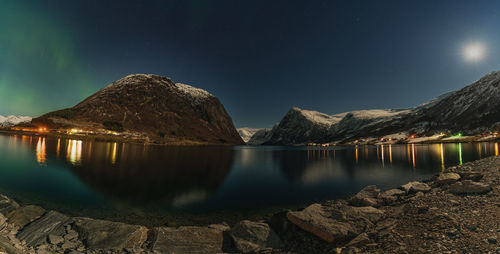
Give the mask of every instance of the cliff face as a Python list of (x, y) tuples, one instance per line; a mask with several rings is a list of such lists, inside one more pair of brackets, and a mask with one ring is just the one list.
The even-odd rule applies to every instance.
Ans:
[(33, 123), (42, 122), (55, 127), (62, 126), (90, 126), (94, 128), (112, 129), (142, 133), (151, 139), (161, 143), (178, 142), (191, 142), (209, 144), (244, 144), (234, 126), (230, 117), (218, 99), (207, 91), (184, 84), (175, 83), (169, 78), (155, 75), (133, 74), (112, 83), (73, 107), (68, 109), (52, 112), (33, 120)]

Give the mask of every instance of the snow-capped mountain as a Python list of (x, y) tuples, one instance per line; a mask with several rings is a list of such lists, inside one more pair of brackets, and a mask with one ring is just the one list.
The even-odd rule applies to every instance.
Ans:
[(24, 123), (31, 122), (32, 118), (33, 117), (23, 116), (13, 116), (15, 115), (4, 116), (0, 115), (0, 127), (10, 127), (19, 124)]
[(246, 143), (249, 145), (261, 145), (269, 140), (272, 133), (272, 128), (263, 128), (254, 133), (251, 137)]
[(243, 127), (241, 128), (237, 128), (237, 130), (239, 134), (243, 140), (243, 141), (247, 143), (251, 138), (254, 134), (260, 130), (262, 130), (262, 128), (255, 128)]
[(470, 85), (460, 90), (444, 94), (428, 102), (410, 109), (387, 109), (361, 110), (332, 115), (293, 107), (274, 128), (261, 138), (267, 138), (262, 144), (279, 145), (303, 144), (310, 142), (325, 142), (346, 141), (360, 138), (375, 137), (405, 133), (416, 133), (422, 135), (431, 135), (437, 132), (459, 132), (470, 135), (500, 129), (500, 70), (488, 74)]

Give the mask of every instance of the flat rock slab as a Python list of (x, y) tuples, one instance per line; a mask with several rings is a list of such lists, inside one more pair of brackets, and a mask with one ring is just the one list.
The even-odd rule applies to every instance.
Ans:
[(153, 251), (157, 251), (161, 253), (181, 253), (185, 254), (198, 253), (221, 253), (223, 244), (223, 232), (216, 229), (205, 227), (186, 226), (177, 228), (169, 227), (161, 227), (155, 228), (156, 235), (156, 239), (153, 245)]
[(5, 216), (12, 211), (20, 207), (16, 202), (3, 195), (0, 194), (0, 213), (4, 215)]
[(147, 239), (148, 230), (146, 227), (137, 225), (131, 225), (123, 223), (92, 219), (88, 218), (78, 217), (79, 218), (74, 218), (75, 224), (74, 230), (79, 233), (80, 238), (87, 247), (93, 249), (121, 249), (125, 248), (134, 249), (140, 249)]
[(65, 232), (65, 225), (66, 225), (72, 222), (71, 218), (67, 216), (54, 211), (50, 211), (24, 228), (16, 235), (20, 241), (26, 241), (27, 246), (37, 246), (46, 243), (48, 235), (57, 235), (62, 236)]
[(428, 185), (424, 183), (420, 182), (410, 182), (406, 184), (399, 187), (407, 193), (428, 192), (431, 190), (431, 187)]
[(18, 227), (19, 228), (23, 228), (23, 227), (39, 218), (45, 213), (44, 209), (40, 207), (32, 205), (27, 205), (29, 206), (24, 206), (12, 211), (7, 215), (8, 221), (11, 224)]
[(438, 176), (437, 181), (437, 183), (440, 184), (444, 185), (447, 184), (452, 184), (458, 181), (461, 177), (459, 174), (455, 173), (442, 173)]
[(260, 222), (255, 222), (244, 220), (239, 222), (232, 228), (230, 232), (235, 244), (237, 249), (243, 253), (247, 253), (254, 252), (262, 248), (272, 248), (277, 249), (285, 247), (276, 233), (270, 228), (268, 224)]
[(0, 232), (0, 253), (17, 254), (22, 254), (26, 253), (26, 251), (22, 249), (18, 248), (14, 245), (13, 245), (11, 240), (7, 237), (3, 235), (2, 236), (2, 232)]
[(313, 204), (301, 211), (292, 211), (287, 213), (287, 219), (300, 228), (311, 233), (328, 242), (343, 241), (350, 239), (364, 232), (367, 226), (371, 226), (383, 216), (383, 211), (377, 209), (373, 207), (352, 207), (344, 204), (340, 204), (330, 207), (317, 204)]
[(378, 189), (375, 185), (371, 185), (364, 188), (353, 197), (349, 200), (349, 204), (353, 205), (354, 206), (372, 206), (377, 207), (383, 204), (384, 202), (383, 200), (379, 199), (381, 191), (382, 190)]
[(488, 192), (492, 190), (492, 187), (486, 184), (472, 181), (473, 180), (463, 180), (465, 181), (455, 183), (455, 184), (449, 186), (449, 191), (454, 194), (483, 194)]

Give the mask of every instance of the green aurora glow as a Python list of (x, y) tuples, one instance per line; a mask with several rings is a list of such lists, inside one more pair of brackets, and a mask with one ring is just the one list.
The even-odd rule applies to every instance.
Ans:
[(71, 106), (92, 93), (96, 88), (88, 84), (95, 84), (83, 64), (82, 58), (78, 53), (78, 46), (77, 39), (70, 29), (56, 20), (54, 15), (40, 15), (32, 4), (0, 0), (0, 114), (4, 115), (11, 114), (16, 114), (36, 116), (52, 110)]

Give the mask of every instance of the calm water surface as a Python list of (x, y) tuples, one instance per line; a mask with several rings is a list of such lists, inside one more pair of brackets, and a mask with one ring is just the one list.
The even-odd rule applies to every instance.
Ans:
[(295, 208), (323, 200), (348, 197), (367, 185), (375, 184), (384, 190), (410, 181), (429, 177), (446, 167), (498, 154), (498, 143), (480, 143), (370, 146), (323, 148), (311, 147), (259, 147), (247, 146), (225, 147), (172, 147), (102, 142), (23, 136), (0, 136), (0, 193), (6, 194), (25, 204), (33, 204), (78, 216), (85, 216), (150, 225), (160, 225), (201, 224), (264, 216), (284, 208)]

